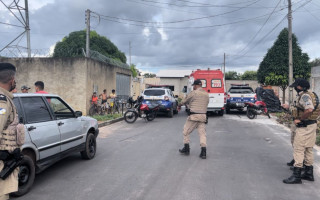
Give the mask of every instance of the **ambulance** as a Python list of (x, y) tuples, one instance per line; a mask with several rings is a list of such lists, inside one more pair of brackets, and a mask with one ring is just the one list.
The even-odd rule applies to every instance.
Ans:
[(198, 70), (192, 72), (189, 77), (187, 87), (187, 94), (191, 92), (193, 90), (193, 86), (192, 85), (195, 80), (200, 79), (202, 82), (202, 88), (209, 93), (209, 102), (207, 112), (214, 112), (219, 114), (217, 115), (223, 116), (225, 107), (226, 100), (225, 91), (225, 85), (224, 76), (221, 70), (217, 69), (218, 70), (204, 70), (196, 69)]

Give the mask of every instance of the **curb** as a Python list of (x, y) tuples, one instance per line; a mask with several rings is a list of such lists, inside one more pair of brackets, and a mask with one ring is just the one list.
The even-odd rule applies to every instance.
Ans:
[(120, 117), (122, 118), (118, 118), (113, 120), (102, 122), (98, 124), (98, 128), (99, 128), (113, 124), (117, 122), (119, 122), (125, 119), (123, 118), (125, 117)]

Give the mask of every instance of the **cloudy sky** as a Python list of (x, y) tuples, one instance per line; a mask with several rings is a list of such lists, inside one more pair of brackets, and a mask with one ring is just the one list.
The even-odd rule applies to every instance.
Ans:
[[(31, 39), (31, 46), (33, 54), (45, 54), (60, 40), (71, 32), (85, 29), (85, 9), (91, 9), (91, 29), (108, 38), (129, 58), (129, 42), (131, 42), (132, 63), (136, 64), (139, 69), (146, 72), (157, 72), (163, 69), (174, 69), (221, 68), (223, 61), (223, 54), (226, 53), (226, 71), (234, 70), (240, 72), (248, 70), (257, 70), (259, 65), (267, 51), (272, 45), (283, 28), (287, 27), (288, 0), (169, 0), (29, 0)], [(292, 0), (293, 8), (293, 32), (297, 37), (302, 50), (309, 55), (311, 59), (320, 58), (320, 0)], [(16, 20), (4, 5), (0, 2), (0, 50), (4, 47), (22, 32), (23, 28), (6, 25), (6, 23), (22, 26), (20, 22)], [(0, 54), (4, 56), (10, 55), (10, 51), (4, 50)], [(14, 0), (1, 0), (4, 4), (9, 5)], [(25, 38), (18, 44), (25, 45)], [(20, 0), (20, 4), (24, 7), (24, 0)]]

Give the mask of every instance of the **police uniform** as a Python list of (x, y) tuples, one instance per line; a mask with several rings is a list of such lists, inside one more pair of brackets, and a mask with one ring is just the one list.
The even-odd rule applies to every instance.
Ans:
[[(12, 100), (14, 96), (10, 92), (0, 87), (0, 151), (7, 151), (11, 153), (16, 149), (21, 147), (24, 142), (24, 126), (21, 124), (19, 124), (17, 112)], [(18, 190), (18, 175), (19, 169), (17, 168), (4, 180), (0, 179), (0, 200), (9, 199), (9, 194)], [(0, 159), (0, 172), (4, 166), (4, 162)], [(0, 64), (0, 74), (1, 72), (1, 63)]]
[[(184, 149), (180, 150), (178, 150), (182, 153), (189, 154), (189, 150), (190, 134), (193, 130), (197, 128), (200, 138), (201, 153), (200, 157), (204, 158), (205, 158), (206, 154), (206, 148), (207, 144), (206, 139), (206, 134), (205, 123), (207, 119), (207, 108), (209, 101), (209, 96), (207, 92), (203, 89), (201, 87), (189, 93), (185, 99), (181, 102), (181, 105), (187, 104), (191, 114), (188, 117), (183, 130), (183, 142), (185, 145)], [(204, 152), (205, 153), (204, 157), (201, 156)], [(187, 152), (183, 151), (187, 149)]]
[[(283, 180), (284, 183), (289, 184), (298, 184), (302, 183), (301, 179), (312, 181), (314, 181), (313, 170), (313, 164), (314, 160), (313, 153), (313, 147), (316, 141), (317, 119), (319, 115), (320, 108), (319, 104), (319, 100), (316, 94), (307, 90), (311, 87), (310, 86), (309, 82), (304, 79), (299, 78), (289, 87), (295, 87), (295, 89), (298, 93), (297, 98), (295, 99), (293, 107), (292, 106), (290, 110), (294, 120), (300, 120), (301, 122), (295, 125), (297, 126), (292, 129), (292, 135), (291, 140), (293, 148), (294, 166), (293, 170), (293, 174), (287, 179)], [(301, 176), (301, 172), (303, 165), (305, 165), (305, 171)], [(311, 113), (306, 111), (311, 110), (313, 111)], [(298, 86), (302, 87), (299, 89)], [(301, 89), (303, 87), (303, 92)]]

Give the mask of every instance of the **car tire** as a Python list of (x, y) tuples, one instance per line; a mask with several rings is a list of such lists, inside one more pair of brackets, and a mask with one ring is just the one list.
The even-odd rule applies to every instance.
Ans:
[(173, 117), (173, 108), (170, 108), (170, 111), (168, 113), (168, 117), (171, 118)]
[(81, 153), (82, 158), (86, 160), (90, 160), (94, 158), (96, 153), (97, 144), (96, 143), (96, 137), (93, 135), (95, 134), (89, 133), (86, 140), (85, 144), (85, 148)]
[(10, 194), (11, 196), (18, 197), (24, 195), (29, 192), (34, 182), (35, 176), (35, 164), (31, 156), (27, 154), (25, 154), (19, 169), (19, 176), (18, 174), (19, 180), (19, 186), (18, 191)]

